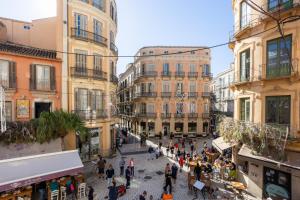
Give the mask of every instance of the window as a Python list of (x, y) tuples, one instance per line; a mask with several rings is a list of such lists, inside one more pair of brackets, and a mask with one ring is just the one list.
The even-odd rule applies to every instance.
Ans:
[(241, 98), (240, 101), (240, 120), (243, 121), (250, 121), (250, 98)]
[(114, 44), (115, 43), (115, 39), (114, 34), (111, 30), (110, 32), (110, 40), (111, 44)]
[(81, 113), (86, 113), (88, 110), (88, 89), (75, 89), (75, 107), (76, 111), (79, 111)]
[(155, 88), (154, 83), (148, 83), (148, 92), (154, 92)]
[(209, 92), (209, 85), (208, 84), (204, 84), (204, 92)]
[(188, 123), (188, 132), (190, 133), (197, 132), (197, 123), (190, 122), (192, 123)]
[(266, 98), (266, 120), (265, 118), (266, 123), (282, 124), (289, 125), (290, 123), (290, 108), (291, 108), (290, 104), (291, 100), (290, 96), (269, 96), (267, 97)]
[(75, 65), (76, 69), (80, 70), (80, 69), (84, 70), (81, 72), (85, 72), (86, 67), (87, 63), (87, 55), (86, 57), (87, 52), (85, 51), (79, 50), (75, 50)]
[(148, 64), (147, 66), (147, 70), (146, 71), (150, 72), (154, 72), (155, 70), (155, 65), (153, 64)]
[(104, 4), (103, 6), (104, 2), (103, 1), (105, 0), (93, 0), (93, 6), (103, 11), (104, 11)]
[(102, 23), (99, 21), (95, 19), (94, 20), (94, 26), (93, 24), (94, 28), (94, 40), (97, 42), (104, 42), (102, 36), (101, 37), (102, 33)]
[(240, 53), (240, 81), (249, 81), (250, 77), (250, 49), (248, 49)]
[(37, 65), (36, 66), (36, 79), (37, 83), (36, 88), (39, 90), (50, 90), (50, 68), (49, 66)]
[(169, 63), (164, 63), (163, 66), (163, 73), (164, 75), (168, 75), (169, 73)]
[(178, 82), (176, 85), (176, 94), (178, 95), (182, 95), (183, 93), (183, 83), (182, 82)]
[(76, 32), (76, 36), (83, 37), (87, 37), (87, 31), (86, 33), (87, 27), (87, 16), (76, 13), (75, 14), (75, 24)]
[(180, 103), (176, 103), (176, 114), (183, 114), (183, 104), (181, 101)]
[(163, 81), (163, 85), (162, 90), (164, 92), (170, 92), (170, 83), (167, 81)]
[(267, 42), (267, 68), (266, 70), (267, 78), (277, 77), (290, 75), (291, 71), (291, 64), (290, 62), (292, 50), (291, 51), (292, 45), (292, 36), (290, 35), (285, 37), (285, 39), (280, 38), (273, 40)]
[(12, 120), (12, 102), (10, 101), (6, 101), (5, 104), (5, 110), (6, 120), (7, 122), (11, 122)]
[(286, 9), (291, 8), (293, 5), (293, 0), (268, 0), (268, 10), (270, 11), (274, 11), (281, 8)]
[(192, 113), (196, 113), (196, 103), (195, 102), (191, 102), (189, 105), (189, 112)]
[(190, 64), (190, 72), (194, 73), (195, 71), (196, 73), (196, 64)]
[(204, 105), (204, 113), (209, 113), (209, 106), (206, 102)]
[(176, 63), (176, 71), (179, 72), (183, 72), (183, 64), (178, 63), (177, 65)]
[(167, 103), (163, 103), (163, 112), (164, 114), (168, 114), (169, 112), (169, 104)]
[(147, 107), (145, 103), (142, 103), (140, 106), (140, 113), (146, 113), (146, 107)]
[(102, 56), (98, 54), (94, 54), (94, 70), (98, 72), (102, 71)]
[(196, 82), (195, 81), (191, 81), (190, 83), (189, 81), (189, 91), (192, 92), (196, 92)]
[(92, 90), (90, 91), (91, 105), (91, 110), (98, 111), (103, 110), (104, 106), (104, 93), (103, 95), (102, 91), (98, 90)]
[(250, 22), (250, 7), (244, 0), (241, 4), (240, 9), (240, 29), (242, 29), (248, 26)]
[(204, 64), (203, 67), (203, 73), (205, 76), (209, 76), (210, 74), (210, 65), (208, 64)]
[(147, 104), (147, 113), (155, 113), (155, 105), (153, 104)]
[(115, 21), (115, 9), (113, 4), (111, 1), (110, 6), (110, 15), (113, 21), (114, 19)]
[(0, 61), (0, 84), (5, 87), (9, 87), (9, 61), (1, 60)]

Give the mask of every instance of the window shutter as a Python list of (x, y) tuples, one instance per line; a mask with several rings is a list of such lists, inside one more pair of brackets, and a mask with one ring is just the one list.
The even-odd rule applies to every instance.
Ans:
[(95, 98), (96, 100), (95, 96), (96, 98), (96, 91), (89, 91), (90, 96), (91, 110), (96, 110), (96, 103)]
[(75, 108), (73, 108), (77, 111), (80, 107), (79, 105), (80, 105), (78, 94), (79, 94), (77, 87), (75, 90), (75, 96), (74, 94), (75, 102)]
[(36, 66), (35, 64), (31, 64), (30, 67), (30, 90), (35, 90), (36, 88)]
[(9, 65), (9, 88), (16, 88), (16, 63), (14, 62), (10, 62)]
[(50, 88), (52, 91), (56, 89), (56, 80), (55, 71), (55, 67), (50, 67)]

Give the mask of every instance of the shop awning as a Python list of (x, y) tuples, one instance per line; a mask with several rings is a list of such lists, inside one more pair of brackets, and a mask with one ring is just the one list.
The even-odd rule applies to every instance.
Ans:
[(295, 169), (298, 170), (300, 170), (300, 160), (298, 159), (292, 160), (290, 161), (280, 162), (273, 159), (262, 156), (256, 155), (253, 154), (250, 148), (249, 148), (245, 145), (243, 145), (239, 151), (238, 154), (238, 156), (248, 160), (257, 161), (265, 162), (270, 163), (276, 166), (282, 166)]
[(73, 151), (67, 151), (31, 156), (17, 158), (4, 160), (0, 160), (0, 192), (14, 189), (20, 187), (25, 186), (60, 177), (70, 175), (74, 175), (82, 172), (83, 166), (77, 150)]
[(212, 146), (215, 148), (221, 153), (225, 150), (232, 147), (233, 145), (234, 147), (234, 144), (228, 143), (223, 140), (223, 137), (219, 137), (219, 138), (213, 140), (212, 142)]

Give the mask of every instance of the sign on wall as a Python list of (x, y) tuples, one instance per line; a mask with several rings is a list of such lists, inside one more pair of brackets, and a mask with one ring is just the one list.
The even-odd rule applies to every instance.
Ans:
[(16, 116), (19, 120), (20, 119), (30, 118), (30, 101), (28, 100), (17, 100), (16, 103)]

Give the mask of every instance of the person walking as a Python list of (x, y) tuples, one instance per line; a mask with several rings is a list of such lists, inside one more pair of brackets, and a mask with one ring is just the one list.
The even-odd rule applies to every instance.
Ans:
[(176, 184), (177, 175), (178, 169), (177, 165), (174, 163), (173, 164), (171, 168), (171, 174), (174, 184)]
[(168, 158), (170, 148), (169, 145), (166, 147), (166, 153)]
[(181, 152), (179, 148), (178, 148), (176, 156), (176, 161), (178, 161), (181, 155)]
[(125, 172), (126, 182), (126, 188), (129, 189), (130, 187), (130, 183), (131, 173), (130, 166), (127, 166), (127, 168)]
[(194, 172), (196, 175), (196, 180), (200, 181), (201, 173), (201, 166), (200, 168), (199, 164), (198, 162), (195, 168), (194, 167)]
[(106, 160), (102, 158), (103, 157), (99, 155), (99, 159), (97, 163), (98, 169), (98, 174), (99, 178), (104, 178), (102, 179), (106, 178), (104, 176), (105, 167), (106, 163)]
[(88, 200), (93, 200), (94, 196), (94, 190), (92, 186), (89, 186)]
[(170, 147), (171, 157), (173, 160), (174, 151), (174, 147), (173, 145)]
[(114, 170), (111, 164), (110, 164), (108, 169), (106, 171), (106, 175), (108, 186), (111, 186), (112, 182), (112, 180), (114, 176), (115, 172), (114, 174)]
[(143, 194), (140, 195), (139, 200), (146, 200), (147, 194), (146, 190), (145, 192), (144, 190)]
[(180, 171), (181, 173), (183, 168), (184, 162), (183, 156), (180, 156), (179, 163), (180, 169)]
[(122, 157), (119, 163), (120, 169), (120, 176), (123, 176), (124, 175), (124, 171), (125, 161), (123, 157)]
[(131, 176), (134, 176), (134, 160), (132, 157), (129, 162), (129, 164), (131, 172)]
[(172, 191), (172, 186), (171, 175), (171, 171), (172, 170), (168, 169), (165, 174), (165, 182), (164, 191), (167, 191), (167, 187), (169, 187), (169, 192), (171, 195)]
[(109, 200), (117, 200), (118, 198), (118, 190), (116, 186), (116, 182), (114, 181), (113, 180), (112, 184), (113, 185), (108, 187), (109, 191), (109, 195), (107, 196), (109, 196)]

